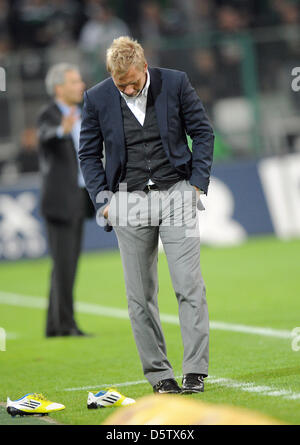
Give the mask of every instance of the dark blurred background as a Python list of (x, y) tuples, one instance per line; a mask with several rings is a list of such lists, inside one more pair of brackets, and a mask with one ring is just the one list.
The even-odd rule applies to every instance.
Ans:
[(216, 131), (215, 163), (238, 158), (249, 158), (300, 151), (299, 96), (291, 90), (291, 69), (300, 64), (300, 2), (295, 0), (147, 0), (10, 0), (0, 0), (0, 66), (6, 70), (6, 93), (0, 92), (0, 165), (2, 182), (13, 181), (17, 175), (37, 170), (35, 125), (37, 113), (41, 105), (48, 100), (43, 83), (48, 67), (57, 62), (66, 61), (78, 64), (88, 87), (107, 77), (105, 66), (105, 50), (115, 37), (127, 34), (136, 38), (144, 45), (149, 64), (172, 68), (186, 71), (205, 105)]
[[(49, 99), (46, 94), (44, 79), (49, 66), (62, 61), (77, 64), (88, 87), (108, 77), (105, 66), (105, 52), (113, 39), (122, 35), (130, 35), (140, 41), (144, 47), (149, 65), (184, 70), (197, 90), (212, 122), (216, 135), (214, 160), (210, 190), (205, 205), (208, 212), (201, 212), (202, 242), (214, 245), (238, 244), (253, 235), (274, 234), (285, 239), (300, 236), (300, 93), (292, 88), (293, 78), (300, 90), (300, 67), (298, 80), (292, 73), (292, 69), (300, 65), (300, 0), (23, 0), (0, 0), (0, 79), (6, 76), (6, 88), (0, 87), (0, 259), (14, 259), (43, 256), (46, 252), (44, 229), (39, 213), (39, 196), (40, 180), (37, 149), (36, 122), (39, 110)], [(94, 221), (87, 224), (84, 250), (117, 247), (114, 234), (103, 233)]]

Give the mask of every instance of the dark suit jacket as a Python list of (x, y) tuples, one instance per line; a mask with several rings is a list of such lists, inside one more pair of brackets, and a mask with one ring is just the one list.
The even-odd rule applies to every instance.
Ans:
[(84, 192), (78, 187), (78, 162), (73, 141), (71, 135), (67, 135), (61, 138), (57, 137), (57, 128), (61, 124), (62, 114), (55, 102), (52, 102), (40, 111), (37, 124), (38, 128), (39, 150), (40, 166), (42, 176), (41, 195), (41, 212), (44, 217), (48, 219), (64, 222), (68, 222), (79, 215), (82, 216), (87, 216), (86, 209), (87, 204), (85, 200)]
[[(213, 143), (214, 139), (213, 130), (206, 115), (203, 105), (189, 81), (185, 72), (159, 68), (149, 68), (150, 78), (150, 86), (154, 101), (162, 144), (165, 151), (172, 165), (193, 185), (197, 186), (207, 193), (213, 156)], [(87, 188), (96, 209), (102, 207), (106, 200), (96, 200), (97, 195), (105, 190), (115, 192), (124, 175), (126, 167), (126, 151), (119, 91), (114, 84), (112, 78), (108, 78), (85, 92), (81, 130), (79, 155), (81, 168)], [(192, 153), (188, 147), (186, 133), (193, 139)], [(103, 142), (105, 146), (105, 167), (103, 163)], [(107, 226), (104, 230), (111, 230)]]

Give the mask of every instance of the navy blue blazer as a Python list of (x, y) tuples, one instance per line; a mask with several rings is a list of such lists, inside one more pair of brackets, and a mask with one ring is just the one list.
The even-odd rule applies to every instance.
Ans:
[[(169, 160), (182, 176), (207, 193), (213, 156), (214, 135), (213, 130), (200, 99), (191, 85), (186, 74), (180, 71), (160, 68), (149, 68), (150, 78), (150, 87), (154, 99), (155, 107), (162, 143)], [(113, 81), (110, 77), (92, 87), (85, 92), (81, 127), (79, 156), (81, 168), (87, 189), (96, 209), (102, 207), (107, 200), (103, 200), (101, 196), (105, 190), (114, 193), (118, 188), (126, 169), (126, 152), (121, 107), (120, 102), (121, 96)], [(186, 134), (192, 138), (192, 152), (188, 146)], [(105, 146), (105, 166), (103, 160)]]

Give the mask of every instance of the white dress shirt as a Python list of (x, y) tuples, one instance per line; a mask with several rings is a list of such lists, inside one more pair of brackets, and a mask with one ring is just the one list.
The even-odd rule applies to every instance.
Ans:
[(143, 126), (145, 118), (146, 113), (147, 101), (148, 92), (150, 84), (150, 76), (148, 70), (147, 71), (147, 78), (146, 83), (144, 87), (140, 93), (136, 96), (130, 97), (120, 91), (121, 96), (123, 97), (127, 105), (141, 125)]

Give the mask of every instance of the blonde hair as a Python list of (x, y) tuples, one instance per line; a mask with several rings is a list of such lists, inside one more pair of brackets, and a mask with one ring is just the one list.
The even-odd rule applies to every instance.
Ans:
[(136, 41), (127, 36), (122, 36), (113, 40), (111, 46), (107, 49), (106, 56), (106, 66), (108, 71), (112, 76), (117, 75), (121, 75), (126, 74), (131, 66), (133, 65), (142, 70), (146, 62), (143, 49), (141, 45)]

